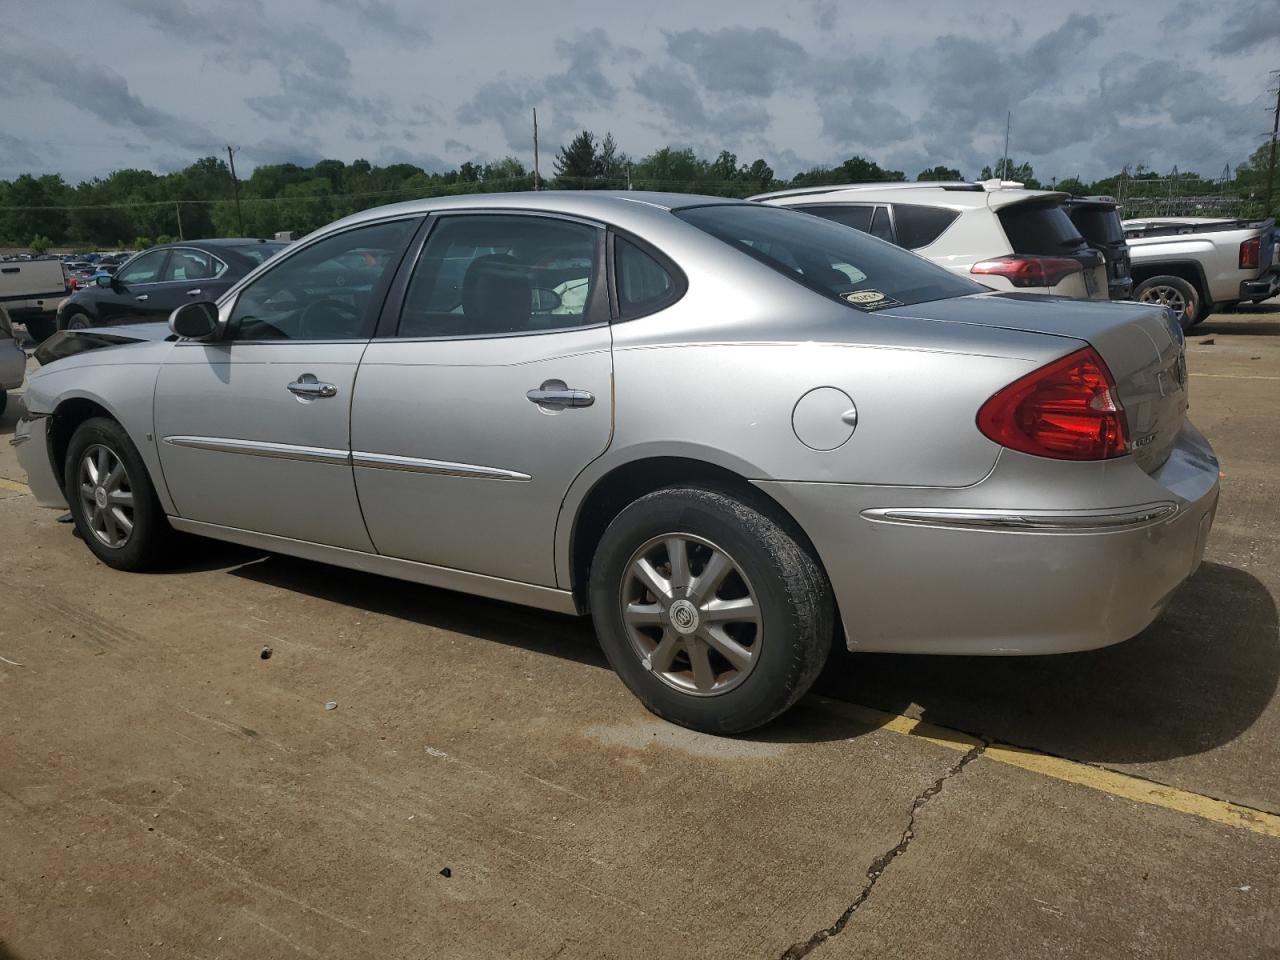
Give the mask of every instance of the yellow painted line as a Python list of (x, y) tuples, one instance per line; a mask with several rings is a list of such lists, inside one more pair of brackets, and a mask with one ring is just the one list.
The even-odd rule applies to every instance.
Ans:
[(30, 488), (26, 484), (0, 477), (0, 489), (25, 494), (31, 494)]
[[(1125, 799), (1199, 817), (1206, 820), (1273, 838), (1280, 838), (1280, 816), (1156, 783), (1126, 774), (1021, 748), (991, 743), (983, 752), (981, 759), (986, 759)], [(872, 729), (881, 729), (916, 738), (959, 752), (967, 752), (982, 744), (981, 740), (966, 734), (903, 716), (823, 698), (815, 698), (826, 707)]]

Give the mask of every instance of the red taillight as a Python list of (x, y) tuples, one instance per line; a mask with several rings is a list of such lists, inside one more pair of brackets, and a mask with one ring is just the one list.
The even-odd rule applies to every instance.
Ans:
[(1253, 237), (1242, 242), (1239, 248), (1239, 269), (1255, 269), (1259, 266), (1261, 243), (1261, 237)]
[(997, 444), (1025, 453), (1062, 460), (1104, 460), (1127, 454), (1127, 421), (1116, 395), (1114, 379), (1100, 355), (1090, 346), (1028, 374), (996, 393), (980, 408), (976, 422), (982, 433)]
[(77, 280), (73, 277), (66, 280), (66, 288), (68, 292), (75, 292), (78, 288)]
[(970, 274), (1003, 276), (1017, 287), (1046, 286), (1055, 285), (1073, 273), (1083, 272), (1084, 268), (1082, 262), (1069, 258), (1010, 255), (977, 262), (971, 267)]

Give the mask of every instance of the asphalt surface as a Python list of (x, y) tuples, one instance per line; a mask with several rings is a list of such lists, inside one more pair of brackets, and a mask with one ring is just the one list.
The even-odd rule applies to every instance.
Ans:
[[(8, 445), (0, 448), (0, 546), (7, 586), (0, 612), (0, 960), (75, 957), (821, 957), (1280, 957), (1280, 636), (1280, 303), (1240, 313), (1211, 317), (1188, 342), (1193, 416), (1223, 460), (1223, 496), (1206, 561), (1156, 624), (1135, 640), (1095, 653), (1021, 659), (838, 656), (797, 710), (749, 738), (716, 739), (673, 728), (649, 716), (609, 672), (585, 622), (226, 546), (203, 544), (179, 569), (142, 576), (109, 571), (27, 494)], [(13, 408), (0, 419), (0, 437), (12, 432)]]

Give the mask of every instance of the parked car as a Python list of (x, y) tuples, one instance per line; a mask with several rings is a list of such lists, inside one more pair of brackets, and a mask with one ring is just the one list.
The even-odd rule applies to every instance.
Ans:
[[(245, 277), (215, 303), (194, 299), (170, 316), (174, 337), (90, 349), (47, 363), (29, 378), (17, 452), (40, 504), (70, 508), (83, 541), (106, 565), (130, 571), (156, 564), (173, 529), (569, 614), (591, 614), (605, 653), (626, 684), (657, 714), (703, 731), (742, 731), (767, 721), (799, 699), (823, 667), (838, 623), (851, 650), (1037, 655), (1116, 643), (1146, 628), (1201, 559), (1217, 501), (1219, 469), (1211, 447), (1189, 422), (1181, 333), (1162, 307), (1001, 294), (853, 229), (762, 204), (686, 195), (577, 191), (426, 199), (360, 213), (319, 231)], [(570, 313), (553, 289), (577, 280), (588, 288)], [(468, 258), (459, 289), (444, 266)], [(354, 258), (368, 269), (335, 271)]]
[(59, 306), (57, 313), (57, 329), (82, 329), (96, 326), (163, 320), (180, 304), (199, 298), (216, 298), (249, 272), (286, 245), (277, 242), (248, 239), (217, 239), (181, 242), (153, 247), (138, 254), (119, 267), (114, 274), (94, 274), (94, 283), (76, 291)]
[(1088, 244), (1062, 208), (1066, 193), (1024, 189), (1020, 183), (988, 181), (980, 183), (874, 183), (788, 190), (757, 196), (753, 200), (804, 211), (863, 231), (913, 251), (956, 273), (968, 276), (994, 289), (1101, 299), (1109, 297), (1104, 258)]
[(1111, 299), (1126, 300), (1131, 298), (1133, 290), (1130, 256), (1117, 203), (1110, 197), (1073, 197), (1063, 201), (1062, 206), (1080, 233), (1091, 246), (1102, 254), (1105, 261), (1109, 295)]
[(1185, 330), (1202, 321), (1217, 305), (1226, 309), (1242, 301), (1261, 302), (1280, 293), (1280, 247), (1277, 243), (1275, 219), (1259, 220), (1183, 217), (1123, 220), (1126, 237), (1130, 248), (1136, 300), (1165, 305), (1178, 314)]
[(25, 378), (26, 363), (27, 357), (18, 340), (8, 313), (4, 307), (0, 305), (0, 415), (4, 414), (8, 399), (8, 392), (20, 388)]
[(0, 264), (0, 302), (8, 311), (12, 321), (24, 324), (32, 338), (39, 341), (54, 330), (54, 313), (58, 302), (67, 295), (68, 286), (61, 262), (55, 258), (30, 259), (9, 259)]

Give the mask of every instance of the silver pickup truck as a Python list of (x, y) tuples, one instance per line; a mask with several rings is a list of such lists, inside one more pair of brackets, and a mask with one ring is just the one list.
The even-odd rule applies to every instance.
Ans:
[(1189, 217), (1163, 217), (1122, 221), (1130, 252), (1135, 300), (1166, 304), (1178, 314), (1185, 329), (1204, 319), (1215, 307), (1221, 309), (1243, 301), (1258, 302), (1280, 294), (1280, 245), (1274, 219), (1253, 220)]

